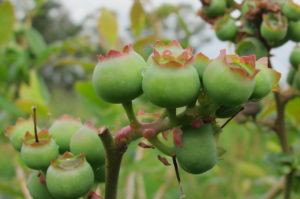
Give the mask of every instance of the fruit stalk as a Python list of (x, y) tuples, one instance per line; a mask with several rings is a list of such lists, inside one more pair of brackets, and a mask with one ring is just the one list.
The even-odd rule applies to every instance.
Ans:
[(36, 108), (34, 105), (32, 108), (33, 112), (33, 115), (34, 129), (35, 140), (38, 144), (39, 141), (37, 133), (37, 121), (36, 112)]
[[(275, 92), (274, 95), (276, 106), (277, 115), (275, 120), (274, 127), (275, 128), (273, 128), (277, 135), (283, 152), (288, 154), (289, 152), (289, 147), (286, 130), (285, 125), (285, 107), (289, 99), (293, 99), (292, 98), (285, 98), (281, 92)], [(293, 174), (293, 170), (292, 169), (285, 177), (284, 195), (284, 199), (290, 199), (292, 183)], [(268, 60), (269, 68), (273, 68), (272, 65), (271, 61), (270, 56), (268, 56)]]
[(133, 107), (132, 105), (132, 101), (130, 101), (128, 102), (122, 103), (122, 105), (125, 111), (130, 122), (130, 125), (134, 127), (136, 127), (140, 126), (139, 122), (136, 117), (134, 113)]

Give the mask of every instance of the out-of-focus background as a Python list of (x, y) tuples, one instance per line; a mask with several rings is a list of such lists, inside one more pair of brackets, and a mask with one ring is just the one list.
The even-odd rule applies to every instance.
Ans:
[[(202, 4), (197, 0), (32, 0), (17, 0), (5, 1), (1, 0), (0, 5), (0, 199), (23, 198), (26, 191), (25, 183), (29, 170), (24, 167), (17, 152), (15, 152), (4, 136), (4, 129), (15, 122), (19, 116), (29, 118), (32, 105), (37, 105), (39, 125), (47, 128), (54, 119), (64, 114), (80, 117), (84, 121), (92, 121), (98, 126), (106, 125), (114, 130), (127, 123), (124, 113), (119, 105), (108, 104), (95, 95), (90, 81), (92, 72), (97, 62), (96, 55), (106, 53), (110, 48), (119, 49), (125, 44), (133, 43), (134, 49), (147, 58), (155, 41), (161, 39), (175, 39), (180, 41), (183, 46), (192, 46), (196, 52), (200, 51), (212, 58), (216, 57), (221, 49), (225, 48), (230, 52), (234, 52), (234, 46), (217, 40), (210, 26), (205, 24), (196, 14)], [(263, 197), (273, 184), (277, 182), (286, 171), (285, 166), (277, 163), (281, 156), (279, 143), (273, 133), (250, 122), (246, 122), (241, 125), (233, 121), (226, 128), (220, 139), (220, 145), (227, 151), (214, 169), (202, 175), (195, 176), (181, 172), (183, 189), (187, 198), (227, 199), (232, 198), (254, 199)], [(122, 165), (119, 194), (120, 198), (129, 199), (170, 199), (179, 198), (179, 190), (173, 168), (164, 166), (157, 160), (158, 151), (151, 149), (140, 149), (135, 142), (129, 149)], [(287, 118), (286, 123), (289, 133), (289, 140), (292, 145), (300, 145), (299, 138), (300, 114), (299, 115), (300, 100), (295, 99), (287, 105)], [(288, 66), (288, 56), (294, 44), (288, 43), (282, 47), (274, 50), (272, 60), (275, 68), (283, 74), (281, 83), (284, 87)], [(271, 96), (262, 103), (263, 109), (258, 118), (274, 117), (275, 106)], [(154, 112), (158, 110), (142, 98), (135, 101), (136, 112), (142, 108), (147, 112)], [(300, 189), (300, 184), (296, 181), (294, 189)]]

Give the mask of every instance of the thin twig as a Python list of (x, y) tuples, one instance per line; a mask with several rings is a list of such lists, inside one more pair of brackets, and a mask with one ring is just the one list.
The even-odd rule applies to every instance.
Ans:
[(276, 197), (283, 191), (285, 183), (285, 179), (283, 176), (279, 181), (279, 182), (274, 185), (271, 190), (268, 191), (263, 197), (263, 199), (274, 199)]
[(234, 119), (243, 109), (244, 111), (244, 107), (241, 108), (241, 109), (226, 121), (221, 127), (222, 130), (232, 119)]
[(32, 199), (31, 195), (30, 194), (28, 189), (27, 188), (25, 177), (25, 175), (22, 169), (18, 164), (16, 167), (16, 173), (18, 181), (20, 184), (21, 190), (25, 199)]

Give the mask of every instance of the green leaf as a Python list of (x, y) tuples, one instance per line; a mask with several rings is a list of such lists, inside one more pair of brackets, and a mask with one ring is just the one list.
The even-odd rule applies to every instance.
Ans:
[(10, 114), (16, 115), (17, 116), (21, 114), (17, 107), (15, 106), (16, 105), (6, 99), (2, 96), (0, 96), (0, 109), (1, 109), (9, 113)]
[(40, 114), (44, 116), (48, 116), (48, 109), (49, 95), (48, 90), (41, 80), (38, 77), (35, 71), (31, 70), (33, 71), (30, 71), (30, 78), (29, 85), (25, 84), (26, 83), (21, 84), (20, 91), (20, 97), (17, 101), (16, 103), (19, 108), (23, 111), (29, 113), (31, 113), (32, 109), (31, 111), (32, 106), (36, 106), (39, 113)]
[(110, 48), (115, 47), (118, 41), (118, 24), (116, 16), (112, 11), (105, 9), (103, 9), (99, 18), (97, 26), (100, 37), (108, 46), (106, 47)]
[(38, 57), (46, 48), (47, 46), (45, 41), (41, 34), (36, 30), (32, 28), (31, 28), (26, 31), (26, 36), (29, 46), (30, 49), (34, 55)]
[(133, 33), (136, 37), (140, 35), (145, 25), (145, 18), (146, 20), (145, 12), (141, 3), (140, 0), (135, 0), (134, 4), (132, 6), (130, 13), (131, 24), (131, 28)]
[(265, 176), (265, 172), (262, 168), (255, 164), (249, 162), (241, 161), (239, 162), (238, 162), (237, 166), (240, 172), (244, 175), (245, 175), (249, 177), (255, 177), (253, 178), (261, 177)]
[(15, 20), (14, 9), (12, 4), (8, 1), (3, 1), (5, 2), (0, 3), (0, 46), (5, 44), (10, 41), (10, 40), (13, 35)]

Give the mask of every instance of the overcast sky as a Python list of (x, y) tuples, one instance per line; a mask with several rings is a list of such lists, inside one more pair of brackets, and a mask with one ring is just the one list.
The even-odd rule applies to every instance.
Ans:
[[(69, 11), (73, 20), (79, 23), (89, 14), (94, 13), (101, 8), (105, 7), (114, 10), (117, 14), (119, 19), (120, 31), (124, 32), (129, 25), (129, 13), (133, 0), (71, 0), (61, 0), (61, 1)], [(292, 42), (288, 42), (287, 44), (272, 51), (275, 56), (271, 59), (275, 67), (275, 68), (279, 69), (285, 77), (289, 66), (289, 55), (294, 45)], [(204, 48), (202, 52), (210, 57), (216, 57), (220, 49), (229, 47), (228, 43), (224, 42), (221, 42), (214, 37), (213, 38), (212, 43)], [(195, 11), (195, 18), (196, 16), (196, 12), (201, 6), (198, 0), (151, 0), (151, 6), (157, 6), (163, 3), (173, 3), (171, 4), (185, 3), (192, 4)], [(208, 31), (211, 35), (214, 35), (213, 31), (210, 28)], [(285, 81), (283, 77), (282, 82)]]

